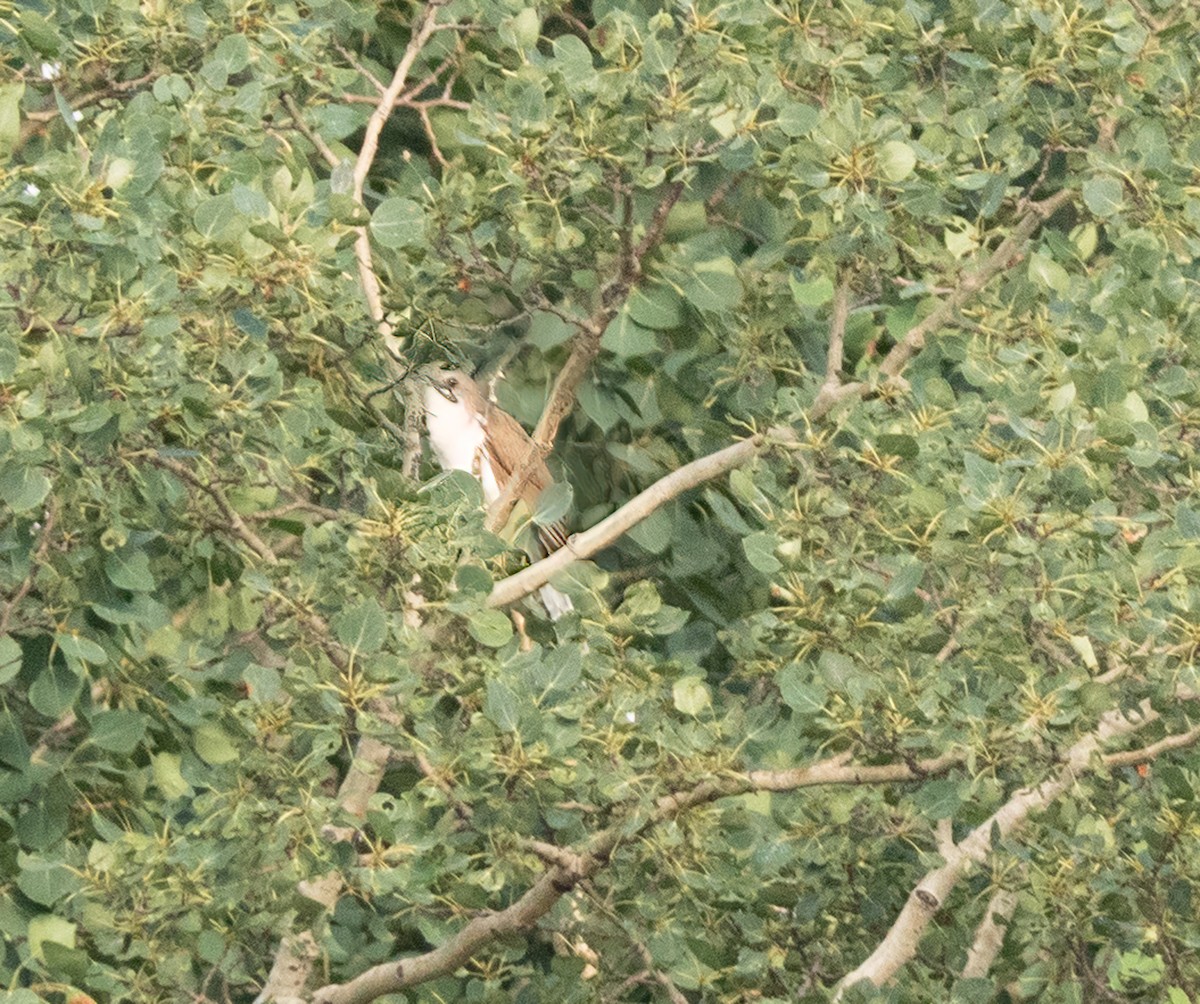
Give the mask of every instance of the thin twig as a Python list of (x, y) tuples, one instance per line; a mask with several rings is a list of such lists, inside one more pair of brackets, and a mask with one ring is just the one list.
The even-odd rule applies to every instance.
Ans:
[[(377, 152), (381, 133), (407, 83), (408, 75), (417, 57), (434, 32), (437, 13), (448, 0), (428, 0), (390, 82), (368, 121), (353, 175), (353, 196), (358, 205), (363, 205), (363, 195), (367, 178)], [(370, 315), (391, 357), (396, 358), (402, 354), (403, 347), (385, 316), (381, 283), (374, 269), (368, 229), (364, 226), (359, 228), (355, 248), (360, 280)]]
[(270, 564), (278, 564), (278, 558), (272, 550), (244, 521), (218, 487), (201, 479), (192, 469), (183, 464), (154, 452), (140, 454), (152, 464), (169, 472), (210, 497), (226, 522), (228, 530), (250, 548), (258, 556)]
[(320, 135), (311, 128), (304, 119), (302, 111), (292, 96), (285, 92), (281, 94), (281, 101), (291, 116), (296, 127), (310, 142), (327, 163), (333, 168), (338, 167), (341, 161)]

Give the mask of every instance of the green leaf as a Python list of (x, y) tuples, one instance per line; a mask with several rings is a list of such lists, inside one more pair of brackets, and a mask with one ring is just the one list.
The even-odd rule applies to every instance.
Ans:
[(631, 294), (628, 301), (628, 308), (631, 318), (638, 324), (646, 328), (661, 330), (675, 328), (682, 322), (681, 302), (677, 294), (667, 286), (656, 284), (639, 286)]
[(156, 587), (156, 582), (150, 571), (149, 558), (145, 553), (132, 545), (128, 545), (107, 555), (105, 562), (105, 572), (110, 582), (117, 587), (134, 592), (153, 592)]
[(811, 667), (794, 662), (786, 664), (779, 673), (778, 682), (783, 700), (793, 711), (806, 716), (813, 715), (823, 711), (827, 695), (826, 690), (822, 683), (814, 678)]
[(81, 661), (97, 665), (106, 663), (108, 659), (107, 653), (101, 646), (84, 637), (59, 631), (55, 636), (55, 642), (58, 647), (68, 659)]
[(36, 711), (48, 718), (57, 719), (70, 709), (82, 688), (83, 679), (56, 659), (51, 661), (38, 675), (29, 688), (28, 695), (30, 703)]
[(151, 762), (153, 779), (163, 798), (169, 801), (186, 796), (191, 792), (191, 787), (181, 774), (181, 757), (177, 754), (165, 752), (153, 755)]
[(20, 107), (26, 85), (20, 81), (0, 84), (0, 163), (7, 161), (18, 140), (20, 133)]
[(919, 811), (928, 819), (935, 820), (952, 818), (963, 802), (962, 793), (964, 782), (948, 779), (932, 779), (924, 783), (913, 795), (913, 801)]
[(781, 570), (783, 566), (774, 553), (779, 543), (775, 533), (766, 531), (759, 531), (742, 539), (742, 546), (747, 559), (752, 567), (766, 575), (771, 575)]
[(332, 621), (334, 632), (340, 643), (353, 652), (370, 653), (377, 652), (383, 645), (387, 638), (388, 631), (386, 614), (377, 600), (372, 597), (361, 601), (335, 615)]
[(49, 943), (57, 944), (68, 948), (74, 948), (76, 941), (76, 925), (62, 918), (52, 915), (46, 914), (35, 917), (29, 921), (26, 934), (31, 954), (40, 961), (45, 962), (46, 958), (44, 948)]
[(147, 717), (137, 711), (129, 709), (110, 709), (97, 712), (92, 718), (90, 740), (96, 746), (107, 751), (124, 755), (132, 753), (145, 738), (148, 722)]
[(369, 227), (372, 235), (382, 246), (395, 249), (420, 245), (425, 239), (426, 222), (424, 210), (419, 204), (410, 199), (402, 197), (392, 197), (385, 200), (377, 207), (372, 215)]
[(832, 299), (834, 291), (833, 281), (824, 275), (808, 281), (801, 282), (793, 275), (789, 275), (789, 285), (794, 302), (799, 306), (813, 308), (821, 306)]
[(212, 723), (203, 723), (193, 731), (193, 747), (200, 758), (206, 763), (212, 766), (233, 762), (239, 758), (238, 747), (224, 730)]
[(916, 154), (912, 147), (905, 142), (893, 140), (885, 142), (881, 145), (876, 155), (876, 162), (885, 179), (892, 182), (896, 182), (906, 179), (913, 171), (917, 162)]
[(15, 513), (24, 513), (39, 506), (50, 491), (51, 482), (39, 467), (11, 461), (0, 467), (0, 500)]
[(20, 671), (22, 663), (22, 651), (19, 644), (10, 635), (2, 635), (0, 639), (0, 685), (4, 684), (15, 678)]
[(711, 706), (711, 693), (708, 686), (700, 676), (685, 676), (675, 681), (672, 687), (673, 703), (677, 710), (684, 714), (696, 716)]
[(47, 859), (34, 855), (19, 854), (18, 862), (17, 886), (25, 896), (41, 906), (50, 907), (65, 897), (80, 891), (84, 885), (83, 880), (61, 862)]
[(743, 291), (733, 260), (727, 255), (693, 264), (691, 273), (685, 279), (682, 289), (683, 296), (696, 308), (704, 311), (721, 312), (734, 308), (742, 301)]
[(562, 74), (564, 81), (572, 91), (590, 91), (595, 88), (597, 81), (591, 52), (583, 41), (573, 34), (564, 34), (555, 39), (552, 44), (555, 58), (555, 68)]
[(193, 215), (193, 221), (197, 231), (208, 240), (216, 242), (235, 240), (247, 228), (247, 221), (237, 210), (232, 194), (225, 193), (207, 199), (198, 205)]
[(499, 648), (509, 641), (513, 633), (512, 625), (507, 615), (499, 610), (486, 609), (472, 612), (468, 618), (468, 630), (472, 637), (482, 644), (492, 648)]
[(656, 335), (651, 331), (642, 327), (634, 322), (628, 308), (624, 308), (616, 315), (606, 328), (601, 339), (601, 347), (623, 358), (629, 358), (646, 355), (657, 350), (658, 344)]
[(484, 714), (499, 730), (507, 732), (516, 732), (519, 721), (519, 703), (516, 693), (505, 682), (492, 678), (486, 682), (486, 694), (483, 707)]
[(885, 600), (891, 604), (907, 598), (914, 594), (924, 577), (926, 570), (925, 564), (916, 558), (906, 558), (889, 581), (885, 596)]
[(813, 106), (797, 102), (786, 102), (777, 110), (776, 125), (789, 139), (808, 135), (815, 127), (820, 119), (820, 110)]
[(1083, 200), (1088, 210), (1098, 217), (1106, 218), (1115, 214), (1123, 209), (1124, 187), (1120, 179), (1106, 175), (1090, 177), (1083, 182), (1082, 189)]
[(1069, 285), (1069, 275), (1063, 267), (1047, 255), (1039, 253), (1030, 254), (1028, 267), (1030, 279), (1037, 283), (1056, 292), (1065, 292)]

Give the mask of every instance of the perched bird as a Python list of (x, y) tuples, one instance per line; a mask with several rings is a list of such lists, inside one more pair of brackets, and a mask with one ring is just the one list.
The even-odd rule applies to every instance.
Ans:
[[(485, 502), (489, 506), (497, 500), (515, 471), (529, 454), (534, 441), (519, 423), (487, 398), (473, 379), (460, 370), (448, 370), (433, 366), (422, 369), (421, 375), (426, 383), (423, 393), (429, 442), (443, 470), (462, 470), (470, 473), (480, 481)], [(518, 497), (533, 513), (539, 494), (554, 482), (549, 470), (537, 453), (534, 465)], [(565, 528), (559, 521), (550, 525), (537, 527), (537, 548), (530, 556), (536, 560), (563, 546), (567, 539)], [(552, 620), (556, 620), (572, 609), (573, 604), (567, 595), (547, 583), (538, 592)]]

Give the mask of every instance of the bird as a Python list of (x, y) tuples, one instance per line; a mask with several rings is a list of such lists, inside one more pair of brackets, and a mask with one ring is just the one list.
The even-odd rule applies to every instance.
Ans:
[[(517, 497), (533, 513), (539, 495), (553, 483), (553, 478), (532, 439), (518, 421), (487, 398), (477, 383), (463, 371), (434, 364), (420, 370), (425, 383), (423, 390), (426, 426), (431, 447), (442, 470), (464, 470), (479, 479), (485, 503), (490, 506), (499, 498), (517, 468), (533, 452), (533, 465)], [(566, 527), (559, 521), (537, 527), (536, 544), (528, 550), (535, 561), (567, 544)], [(574, 609), (571, 598), (548, 583), (539, 590), (539, 596), (551, 619), (556, 620)]]

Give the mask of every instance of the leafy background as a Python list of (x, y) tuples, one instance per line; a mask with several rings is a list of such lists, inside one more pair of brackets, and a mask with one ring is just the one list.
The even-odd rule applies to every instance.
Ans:
[[(945, 847), (1057, 770), (1112, 710), (1144, 715), (1132, 758), (1096, 759), (1021, 830), (997, 831), (887, 990), (847, 989), (845, 1000), (1197, 1000), (1200, 990), (1193, 710), (1200, 546), (1197, 488), (1197, 10), (1169, 2), (611, 3), (559, 7), (458, 0), (432, 5), (76, 2), (0, 4), (0, 244), (0, 855), (0, 978), (14, 1001), (254, 1000), (286, 934), (311, 933), (307, 995), (392, 959), (418, 957), (523, 896), (546, 873), (548, 852), (619, 832), (610, 855), (531, 929), (515, 927), (409, 995), (412, 1000), (823, 1000), (877, 948)], [(551, 626), (531, 601), (518, 628), (486, 598), (523, 558), (485, 528), (474, 483), (416, 466), (408, 365), (443, 359), (495, 374), (499, 403), (533, 428), (558, 373), (583, 350), (586, 365), (554, 457), (574, 493), (574, 526), (590, 526), (666, 474), (747, 435), (774, 428), (752, 462), (667, 503), (566, 578), (580, 616)], [(908, 780), (799, 788), (764, 779), (834, 758), (909, 771)], [(983, 973), (964, 975), (968, 951), (997, 892), (1011, 893), (1005, 941)], [(894, 381), (878, 367), (917, 324), (959, 293), (963, 298)], [(987, 279), (980, 267), (1040, 198), (1062, 206)], [(360, 155), (381, 93), (405, 58), (411, 67), (373, 158)], [(346, 782), (375, 765), (373, 793), (352, 804)], [(707, 785), (709, 796), (669, 813), (662, 799)], [(833, 409), (818, 394), (829, 384), (863, 383)], [(363, 293), (363, 241), (382, 296)]]

